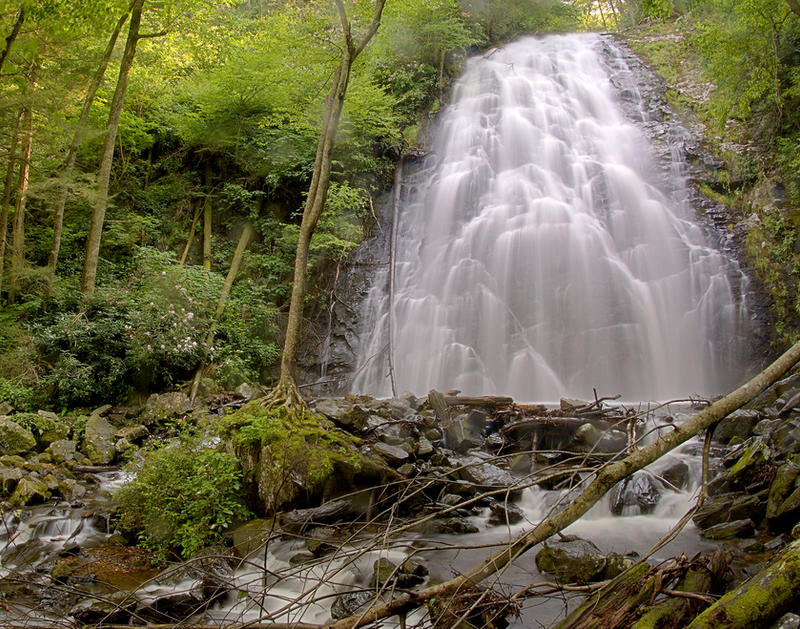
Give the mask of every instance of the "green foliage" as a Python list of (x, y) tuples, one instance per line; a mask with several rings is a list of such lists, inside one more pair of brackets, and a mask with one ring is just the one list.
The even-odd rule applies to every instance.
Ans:
[(241, 475), (237, 460), (234, 456), (205, 447), (196, 438), (186, 437), (147, 453), (133, 480), (119, 491), (117, 498), (120, 505), (119, 526), (124, 531), (137, 533), (141, 543), (155, 552), (164, 561), (174, 552), (187, 558), (204, 547), (219, 542), (228, 526), (236, 520), (248, 517), (249, 512), (240, 499)]
[(797, 226), (792, 224), (782, 212), (773, 211), (764, 213), (759, 226), (751, 229), (747, 236), (746, 251), (750, 262), (773, 301), (773, 307), (776, 320), (776, 331), (779, 342), (787, 344), (796, 342), (800, 336), (800, 293), (796, 290), (800, 282), (800, 256), (797, 245), (798, 232)]
[(302, 417), (289, 417), (283, 407), (269, 410), (256, 401), (248, 404), (235, 413), (224, 418), (220, 423), (220, 431), (224, 438), (231, 439), (235, 446), (246, 449), (256, 448), (261, 450), (264, 459), (264, 450), (268, 451), (267, 464), (270, 476), (276, 479), (284, 479), (290, 471), (298, 473), (307, 481), (309, 490), (319, 486), (333, 471), (335, 463), (340, 462), (355, 467), (359, 465), (360, 455), (354, 446), (358, 443), (358, 439), (336, 428), (329, 420), (308, 410), (304, 410)]
[(5, 402), (18, 411), (28, 411), (35, 409), (37, 397), (36, 392), (34, 388), (23, 383), (19, 378), (15, 379), (9, 379), (0, 377), (0, 403)]

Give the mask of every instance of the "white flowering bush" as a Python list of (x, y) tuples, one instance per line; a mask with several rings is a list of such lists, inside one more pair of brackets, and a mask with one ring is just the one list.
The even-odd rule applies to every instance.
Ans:
[(125, 284), (101, 287), (83, 308), (64, 308), (36, 327), (34, 335), (40, 360), (51, 367), (42, 380), (56, 406), (71, 407), (120, 398), (131, 388), (142, 391), (161, 390), (189, 379), (197, 368), (203, 365), (215, 366), (221, 386), (231, 388), (245, 380), (256, 381), (279, 357), (275, 308), (265, 300), (264, 291), (247, 279), (236, 286), (211, 344), (206, 342), (224, 280), (222, 276), (198, 266), (178, 265), (172, 254), (142, 247), (134, 259), (135, 271)]

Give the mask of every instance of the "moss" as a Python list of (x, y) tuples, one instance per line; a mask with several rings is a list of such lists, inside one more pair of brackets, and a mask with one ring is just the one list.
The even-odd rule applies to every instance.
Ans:
[(231, 443), (245, 470), (245, 481), (255, 486), (263, 511), (270, 512), (300, 496), (303, 491), (309, 496), (318, 492), (333, 473), (337, 463), (356, 470), (360, 468), (361, 456), (356, 447), (360, 440), (336, 427), (331, 421), (306, 409), (299, 417), (289, 417), (283, 407), (269, 409), (255, 400), (222, 420), (219, 427), (221, 435)]

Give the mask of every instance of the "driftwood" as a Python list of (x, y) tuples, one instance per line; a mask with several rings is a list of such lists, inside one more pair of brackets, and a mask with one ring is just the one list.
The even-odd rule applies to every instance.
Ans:
[(501, 434), (513, 433), (525, 429), (535, 429), (541, 427), (559, 427), (571, 430), (575, 430), (587, 423), (600, 424), (607, 429), (617, 422), (600, 419), (590, 418), (562, 417), (552, 416), (536, 416), (534, 417), (528, 417), (508, 424), (500, 429)]
[[(700, 434), (751, 400), (763, 390), (777, 381), (800, 360), (800, 343), (799, 341), (768, 367), (744, 385), (707, 407), (673, 431), (661, 437), (653, 443), (600, 470), (589, 486), (566, 507), (513, 540), (500, 551), (492, 555), (471, 570), (448, 581), (419, 590), (400, 594), (388, 602), (377, 605), (360, 614), (344, 618), (330, 624), (330, 629), (351, 629), (369, 624), (383, 618), (405, 613), (435, 598), (451, 596), (500, 571), (530, 548), (559, 532), (580, 518), (620, 480), (643, 468), (691, 438)], [(696, 627), (709, 626), (697, 623)]]
[(107, 472), (116, 471), (120, 470), (120, 466), (112, 465), (76, 465), (71, 469), (75, 472), (90, 473), (102, 473)]
[(465, 396), (459, 396), (443, 395), (444, 399), (447, 405), (452, 406), (470, 406), (490, 408), (494, 408), (510, 406), (514, 404), (513, 398), (502, 396), (481, 396), (477, 397)]

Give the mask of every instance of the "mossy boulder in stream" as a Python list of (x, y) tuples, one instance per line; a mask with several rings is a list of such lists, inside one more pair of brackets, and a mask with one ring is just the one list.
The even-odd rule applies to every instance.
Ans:
[(220, 424), (220, 432), (241, 462), (252, 508), (259, 512), (271, 513), (301, 498), (313, 503), (338, 466), (358, 468), (362, 457), (356, 448), (358, 439), (340, 430), (327, 418), (307, 410), (299, 417), (289, 417), (283, 408), (270, 409), (255, 401), (249, 403), (233, 414), (223, 419)]

